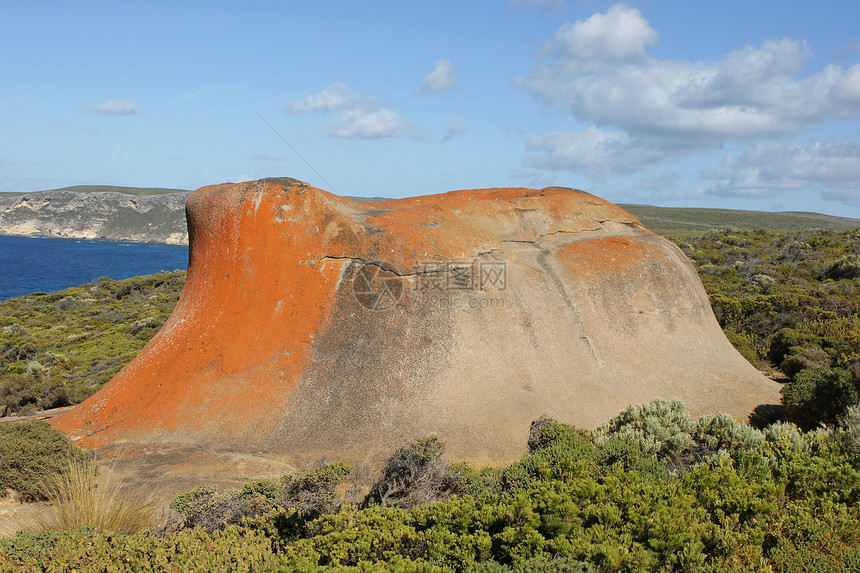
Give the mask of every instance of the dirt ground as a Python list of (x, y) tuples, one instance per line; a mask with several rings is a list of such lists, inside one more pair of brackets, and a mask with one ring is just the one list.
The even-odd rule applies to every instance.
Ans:
[(8, 537), (13, 535), (20, 530), (28, 528), (36, 523), (41, 519), (46, 518), (51, 512), (50, 507), (45, 503), (32, 504), (28, 503), (22, 503), (13, 495), (7, 495), (0, 499), (0, 537)]
[[(110, 473), (112, 483), (119, 483), (122, 488), (152, 490), (159, 501), (158, 515), (166, 516), (169, 512), (168, 505), (177, 495), (202, 485), (210, 485), (221, 491), (240, 486), (250, 481), (262, 479), (276, 479), (297, 469), (280, 456), (261, 453), (257, 455), (234, 452), (215, 452), (164, 445), (126, 444), (115, 444), (96, 453), (100, 468), (100, 473), (106, 476)], [(19, 531), (29, 529), (49, 517), (52, 511), (48, 503), (22, 503), (13, 492), (7, 492), (0, 499), (0, 537), (12, 536)], [(53, 411), (30, 417), (19, 417), (17, 421), (50, 417)], [(3, 419), (9, 422), (16, 421), (11, 419)]]

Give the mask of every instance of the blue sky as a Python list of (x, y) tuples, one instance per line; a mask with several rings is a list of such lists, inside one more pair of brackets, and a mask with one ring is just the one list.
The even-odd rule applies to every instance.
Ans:
[(772, 210), (807, 210), (860, 218), (860, 2), (735, 2), (515, 0), (453, 2), (355, 1), (282, 2), (82, 2), (4, 2), (0, 14), (0, 191), (26, 192), (77, 184), (99, 184), (188, 188), (274, 176), (291, 176), (343, 195), (402, 197), (467, 188), (560, 185), (584, 189), (614, 202)]

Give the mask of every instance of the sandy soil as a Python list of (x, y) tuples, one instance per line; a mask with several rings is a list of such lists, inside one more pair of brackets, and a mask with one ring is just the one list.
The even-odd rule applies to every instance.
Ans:
[(13, 535), (20, 530), (28, 528), (49, 515), (51, 511), (50, 507), (44, 503), (22, 503), (13, 495), (7, 495), (0, 499), (0, 537), (8, 537)]
[[(98, 452), (101, 474), (125, 488), (153, 491), (158, 500), (157, 516), (167, 516), (169, 504), (177, 495), (201, 485), (210, 485), (221, 491), (240, 486), (250, 481), (261, 479), (276, 479), (295, 470), (294, 466), (273, 455), (253, 455), (231, 452), (213, 452), (175, 448), (164, 446), (143, 446), (136, 444), (133, 451), (122, 445), (116, 445)], [(50, 516), (52, 510), (47, 503), (21, 503), (12, 492), (0, 499), (0, 537), (13, 536), (17, 531), (29, 529)]]

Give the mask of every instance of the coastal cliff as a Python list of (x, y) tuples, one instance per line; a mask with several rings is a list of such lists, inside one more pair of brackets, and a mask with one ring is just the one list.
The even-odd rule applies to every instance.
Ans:
[(0, 194), (0, 234), (6, 235), (88, 239), (98, 239), (188, 245), (188, 233), (185, 218), (185, 202), (191, 192), (177, 189), (144, 189), (102, 186), (80, 186), (23, 194)]

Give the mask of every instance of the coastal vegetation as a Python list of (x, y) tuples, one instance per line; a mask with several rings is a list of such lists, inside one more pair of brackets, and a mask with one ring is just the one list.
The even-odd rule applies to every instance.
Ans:
[(699, 235), (679, 237), (674, 239), (695, 265), (709, 297), (715, 314), (727, 337), (747, 360), (760, 369), (787, 383), (783, 390), (784, 412), (788, 419), (809, 430), (821, 423), (832, 424), (848, 404), (855, 403), (860, 385), (860, 231), (834, 231), (810, 230), (783, 232), (726, 228)]
[(172, 312), (184, 284), (185, 271), (131, 278), (120, 282), (103, 277), (91, 283), (53, 293), (37, 293), (0, 302), (0, 414), (32, 414), (40, 410), (78, 403), (99, 389), (139, 352), (161, 327)]
[(444, 461), (444, 445), (432, 435), (395, 451), (365, 496), (346, 493), (339, 487), (352, 473), (345, 464), (327, 464), (286, 475), (279, 481), (259, 481), (222, 494), (204, 486), (176, 498), (173, 518), (136, 533), (125, 533), (93, 523), (84, 527), (24, 533), (0, 541), (0, 570), (89, 571), (117, 570), (346, 571), (849, 571), (860, 565), (860, 439), (860, 411), (851, 408), (838, 427), (804, 432), (791, 423), (778, 422), (760, 431), (721, 414), (693, 420), (679, 401), (659, 400), (631, 407), (591, 432), (549, 420), (537, 420), (532, 426), (526, 456), (507, 467), (480, 469)]

